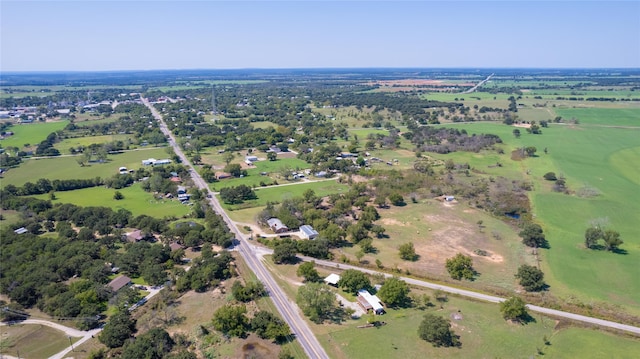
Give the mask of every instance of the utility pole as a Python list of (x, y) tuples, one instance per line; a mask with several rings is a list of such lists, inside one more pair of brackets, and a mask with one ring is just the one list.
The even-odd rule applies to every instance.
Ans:
[(74, 350), (72, 342), (71, 336), (68, 336), (68, 337), (70, 344), (72, 353), (73, 351), (74, 353)]

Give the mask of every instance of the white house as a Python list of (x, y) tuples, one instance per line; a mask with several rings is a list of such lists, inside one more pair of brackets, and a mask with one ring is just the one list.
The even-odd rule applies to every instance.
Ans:
[(315, 239), (319, 234), (312, 226), (308, 225), (303, 225), (299, 227), (300, 231), (300, 237), (304, 239)]
[(362, 289), (358, 291), (357, 299), (358, 303), (362, 306), (365, 311), (372, 310), (376, 314), (382, 314), (385, 312), (383, 307), (382, 302), (377, 296), (370, 294), (366, 289)]

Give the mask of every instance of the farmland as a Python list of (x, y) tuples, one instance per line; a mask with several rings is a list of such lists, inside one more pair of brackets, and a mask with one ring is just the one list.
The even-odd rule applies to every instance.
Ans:
[(23, 124), (11, 127), (11, 130), (14, 134), (0, 141), (0, 145), (4, 148), (11, 147), (16, 147), (21, 149), (27, 144), (32, 145), (36, 145), (46, 138), (51, 133), (63, 129), (68, 123), (68, 121), (58, 121), (54, 122), (38, 123)]
[[(634, 325), (640, 323), (640, 282), (637, 278), (640, 232), (636, 224), (640, 206), (640, 136), (640, 105), (636, 70), (590, 75), (574, 69), (558, 73), (501, 70), (474, 93), (459, 93), (489, 74), (457, 74), (448, 78), (437, 72), (421, 74), (353, 74), (316, 83), (314, 78), (283, 75), (276, 80), (251, 74), (241, 79), (212, 79), (149, 83), (143, 95), (161, 102), (154, 107), (170, 122), (175, 140), (215, 192), (243, 185), (243, 199), (222, 205), (246, 237), (254, 237), (258, 216), (279, 217), (292, 231), (306, 223), (320, 231), (320, 242), (296, 242), (295, 249), (301, 253), (505, 297), (516, 294), (531, 303)], [(208, 209), (204, 192), (194, 191), (190, 171), (166, 145), (167, 138), (139, 101), (115, 107), (101, 105), (74, 115), (76, 128), (62, 121), (7, 127), (15, 133), (0, 144), (30, 151), (51, 132), (63, 130), (51, 145), (64, 155), (33, 159), (29, 153), (3, 173), (2, 185), (25, 186), (5, 194), (13, 207), (3, 210), (3, 228), (24, 226), (34, 239), (93, 237), (85, 228), (100, 222), (100, 234), (109, 232), (104, 226), (133, 227), (185, 246), (185, 257), (199, 264), (207, 245), (229, 242)], [(387, 308), (386, 325), (375, 329), (357, 329), (367, 318), (311, 326), (321, 343), (334, 358), (403, 357), (527, 357), (544, 354), (553, 357), (628, 357), (639, 350), (638, 340), (537, 315), (526, 326), (503, 321), (496, 305), (449, 296), (448, 300), (421, 309), (415, 302), (400, 308)], [(213, 339), (218, 355), (239, 356), (238, 346), (254, 342), (255, 337), (225, 341), (208, 323), (217, 307), (232, 302), (229, 283), (216, 280), (194, 292), (199, 282), (184, 284), (191, 264), (165, 255), (159, 264), (127, 267), (136, 284), (171, 281), (185, 290), (176, 304), (187, 320), (166, 327), (169, 333), (190, 333), (196, 347)], [(115, 199), (116, 190), (102, 186), (64, 191), (38, 188), (37, 179), (121, 179), (119, 167), (137, 171), (145, 158), (172, 159), (171, 166), (150, 166), (131, 174), (132, 180), (117, 190), (123, 197)], [(424, 312), (451, 319), (462, 342), (462, 348), (436, 348), (417, 338), (416, 331)], [(115, 215), (100, 221), (81, 221), (85, 213), (69, 215), (63, 202), (85, 207), (101, 206), (152, 217), (124, 226)], [(544, 272), (544, 292), (526, 292), (514, 275), (524, 263)], [(605, 248), (602, 238), (592, 249), (585, 248), (585, 230), (593, 226), (620, 233), (620, 248)], [(93, 261), (115, 263), (134, 246), (107, 236), (98, 239), (107, 243)], [(444, 262), (459, 253), (469, 256), (473, 264), (473, 280), (453, 280)], [(276, 266), (268, 255), (266, 262), (293, 301), (299, 282), (294, 266)], [(531, 223), (541, 225), (547, 244), (524, 245), (520, 232)], [(232, 178), (215, 178), (229, 164), (240, 164), (243, 175)], [(416, 257), (402, 259), (398, 247), (411, 241)], [(211, 109), (211, 84), (220, 86), (216, 99), (218, 114)], [(186, 231), (166, 225), (178, 218), (194, 228)], [(107, 102), (120, 96), (115, 89), (99, 88)], [(266, 151), (275, 146), (287, 150), (268, 161)], [(192, 334), (201, 321), (214, 335)], [(250, 306), (275, 310), (265, 298)], [(27, 196), (49, 202), (51, 215), (42, 203), (27, 202)], [(273, 354), (278, 347), (272, 343), (255, 341)], [(116, 143), (126, 149), (116, 155), (108, 149)], [(437, 293), (413, 288), (414, 292), (435, 298)], [(248, 166), (243, 160), (250, 154), (260, 158)], [(93, 149), (79, 156), (66, 155), (89, 147)], [(15, 102), (25, 93), (44, 90), (38, 87), (18, 93)], [(198, 307), (206, 308), (203, 319), (194, 314)], [(275, 247), (283, 244), (266, 240), (259, 243)], [(299, 357), (301, 348), (287, 343)], [(333, 178), (315, 177), (321, 171)], [(65, 228), (64, 220), (79, 228)], [(109, 305), (107, 316), (117, 312)], [(244, 267), (242, 277), (251, 277)]]

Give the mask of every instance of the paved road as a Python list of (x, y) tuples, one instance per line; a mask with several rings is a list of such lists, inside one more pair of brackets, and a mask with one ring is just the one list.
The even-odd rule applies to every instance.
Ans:
[[(11, 324), (23, 325), (21, 324), (44, 325), (64, 332), (66, 336), (77, 338), (79, 337), (80, 339), (68, 347), (54, 355), (49, 357), (49, 359), (60, 359), (64, 358), (77, 347), (100, 333), (102, 327), (87, 331), (83, 331), (62, 325), (58, 323), (40, 319), (28, 319), (22, 321), (14, 322)], [(149, 293), (145, 298), (147, 302), (161, 291), (162, 287), (159, 287), (155, 289), (148, 289)], [(2, 358), (13, 359), (14, 357), (4, 354), (0, 354), (0, 359)], [(7, 325), (6, 323), (0, 323), (0, 326)]]
[(463, 92), (461, 93), (466, 94), (471, 93), (475, 91), (476, 91), (477, 88), (485, 84), (488, 80), (496, 74), (493, 73), (490, 75), (485, 79), (480, 82), (476, 85), (470, 89)]
[[(640, 328), (633, 326), (571, 313), (528, 304), (527, 306), (530, 310), (541, 313), (582, 322), (620, 330), (637, 334), (640, 334)], [(423, 287), (450, 293), (494, 303), (504, 302), (505, 298), (498, 297), (472, 291), (447, 286), (407, 277), (398, 277), (411, 285)], [(388, 278), (394, 276), (391, 274), (341, 263), (337, 263), (304, 256), (298, 256), (305, 261), (314, 261), (319, 265), (341, 269), (355, 269), (370, 274), (381, 274)], [(251, 245), (255, 253), (262, 256), (274, 252), (268, 248)]]
[(224, 220), (239, 241), (236, 247), (249, 267), (255, 274), (259, 280), (263, 282), (275, 306), (289, 326), (309, 358), (329, 358), (307, 324), (301, 316), (296, 304), (289, 300), (287, 296), (277, 284), (256, 253), (252, 250), (253, 246), (249, 245), (245, 236), (240, 232), (235, 224), (228, 216), (221, 206), (217, 199), (210, 190), (208, 185), (197, 172), (177, 144), (175, 138), (167, 126), (159, 112), (143, 97), (142, 102), (150, 109), (153, 115), (159, 122), (159, 126), (163, 133), (169, 137), (169, 143), (185, 165), (190, 168), (192, 179), (199, 188), (207, 190), (210, 195), (209, 202), (212, 207)]

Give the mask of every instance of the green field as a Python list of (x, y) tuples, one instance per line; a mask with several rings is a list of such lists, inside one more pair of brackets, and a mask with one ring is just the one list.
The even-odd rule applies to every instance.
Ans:
[[(211, 184), (211, 188), (215, 191), (218, 191), (223, 188), (241, 185), (246, 185), (252, 187), (258, 187), (262, 183), (270, 185), (277, 181), (281, 184), (288, 183), (278, 173), (281, 168), (288, 166), (292, 171), (296, 171), (309, 168), (310, 165), (304, 161), (296, 158), (284, 158), (274, 161), (270, 161), (266, 160), (254, 162), (254, 166), (246, 169), (248, 175), (241, 178), (232, 178), (224, 179), (218, 182)], [(261, 175), (264, 171), (268, 175)], [(231, 163), (238, 163), (235, 161)]]
[[(139, 183), (136, 183), (131, 186), (117, 190), (124, 194), (124, 199), (120, 200), (112, 199), (116, 190), (97, 187), (55, 193), (56, 199), (52, 203), (72, 203), (79, 206), (102, 206), (109, 207), (116, 211), (122, 208), (131, 211), (134, 216), (145, 214), (154, 217), (161, 218), (169, 216), (181, 217), (187, 215), (191, 212), (191, 207), (180, 203), (177, 199), (158, 200), (154, 199), (152, 194), (142, 190)], [(49, 199), (47, 194), (34, 196), (43, 199)]]
[(69, 149), (73, 147), (76, 148), (81, 147), (79, 146), (87, 147), (93, 144), (100, 144), (118, 141), (125, 141), (133, 137), (130, 135), (103, 135), (101, 136), (92, 136), (78, 137), (65, 139), (58, 143), (56, 143), (54, 147), (58, 149), (61, 154), (68, 154), (70, 153)]
[[(640, 340), (587, 329), (572, 327), (548, 317), (532, 313), (533, 320), (524, 325), (507, 322), (502, 318), (497, 304), (469, 300), (449, 294), (445, 302), (436, 302), (434, 291), (412, 288), (414, 294), (427, 294), (434, 305), (425, 309), (413, 308), (399, 309), (387, 308), (387, 314), (375, 318), (388, 324), (375, 328), (360, 329), (356, 326), (366, 324), (366, 316), (356, 320), (347, 320), (341, 323), (309, 324), (330, 357), (337, 358), (510, 358), (548, 357), (553, 358), (633, 358), (640, 349)], [(436, 348), (418, 337), (417, 330), (425, 313), (431, 313), (451, 319), (452, 328), (463, 345), (459, 348)], [(298, 288), (292, 283), (301, 279), (295, 275), (297, 265), (275, 265), (267, 258), (266, 263), (281, 287), (292, 297)], [(323, 275), (327, 275), (323, 268), (319, 268)], [(550, 345), (544, 345), (545, 336)], [(452, 319), (457, 314), (462, 318)]]
[[(36, 359), (43, 358), (47, 358), (61, 351), (69, 346), (70, 342), (69, 337), (62, 332), (46, 326), (40, 325), (19, 324), (10, 326), (0, 326), (0, 354), (4, 354), (22, 358), (31, 358)], [(74, 343), (79, 338), (70, 338)]]
[(124, 166), (130, 169), (136, 169), (142, 166), (141, 161), (150, 157), (158, 159), (170, 157), (164, 148), (154, 148), (150, 147), (148, 148), (126, 152), (114, 155), (109, 155), (107, 163), (94, 163), (81, 167), (76, 161), (75, 156), (54, 157), (50, 158), (32, 159), (27, 160), (18, 167), (10, 170), (6, 173), (2, 181), (2, 186), (9, 184), (20, 186), (26, 182), (30, 181), (35, 183), (39, 178), (47, 178), (51, 180), (58, 179), (82, 179), (99, 177), (103, 178), (107, 178), (117, 174), (119, 167)]
[(334, 180), (324, 180), (320, 181), (295, 183), (263, 188), (256, 188), (255, 191), (259, 199), (246, 201), (242, 204), (238, 205), (231, 205), (223, 204), (223, 208), (231, 210), (254, 207), (265, 206), (267, 202), (280, 203), (285, 199), (301, 197), (306, 190), (311, 189), (315, 191), (316, 195), (321, 196), (325, 196), (334, 193), (347, 192), (349, 187), (344, 184), (338, 183)]
[(59, 130), (62, 130), (68, 123), (68, 121), (63, 121), (40, 123), (35, 122), (30, 124), (19, 124), (11, 126), (8, 130), (14, 132), (14, 135), (0, 141), (0, 147), (5, 148), (10, 146), (22, 149), (25, 144), (36, 145), (47, 138), (48, 135)]
[[(544, 229), (551, 248), (542, 252), (545, 279), (551, 287), (551, 293), (561, 297), (575, 296), (586, 303), (603, 302), (620, 305), (635, 314), (640, 314), (640, 281), (637, 277), (640, 231), (636, 225), (640, 211), (639, 168), (632, 163), (640, 163), (640, 130), (636, 128), (624, 128), (631, 124), (640, 122), (640, 111), (596, 109), (593, 115), (587, 115), (593, 110), (571, 109), (558, 111), (563, 117), (577, 115), (584, 117), (579, 126), (551, 124), (549, 128), (542, 129), (543, 135), (531, 135), (522, 130), (523, 135), (517, 140), (511, 133), (513, 127), (497, 124), (478, 123), (458, 125), (472, 132), (497, 134), (504, 140), (505, 155), (478, 156), (461, 153), (446, 155), (457, 161), (468, 160), (471, 165), (493, 175), (502, 174), (533, 180), (536, 190), (531, 193), (533, 212)], [(599, 218), (606, 218), (610, 228), (620, 232), (626, 254), (618, 254), (584, 249), (584, 233), (590, 221)], [(541, 178), (550, 171), (563, 175), (570, 189), (576, 191), (585, 186), (597, 189), (602, 194), (594, 198), (584, 198), (551, 192), (549, 183)], [(514, 163), (509, 157), (511, 150), (524, 146), (534, 146), (538, 148), (538, 156)], [(504, 167), (488, 168), (488, 164), (497, 160), (502, 162)], [(548, 147), (548, 155), (540, 151)]]
[[(584, 108), (573, 108), (571, 109), (556, 109), (555, 112), (566, 120), (570, 120), (571, 118), (575, 118), (579, 120), (580, 124), (615, 126), (636, 127), (636, 131), (640, 131), (640, 109), (636, 108), (622, 109)], [(640, 139), (635, 143), (640, 144)], [(635, 133), (640, 136), (640, 132)]]

